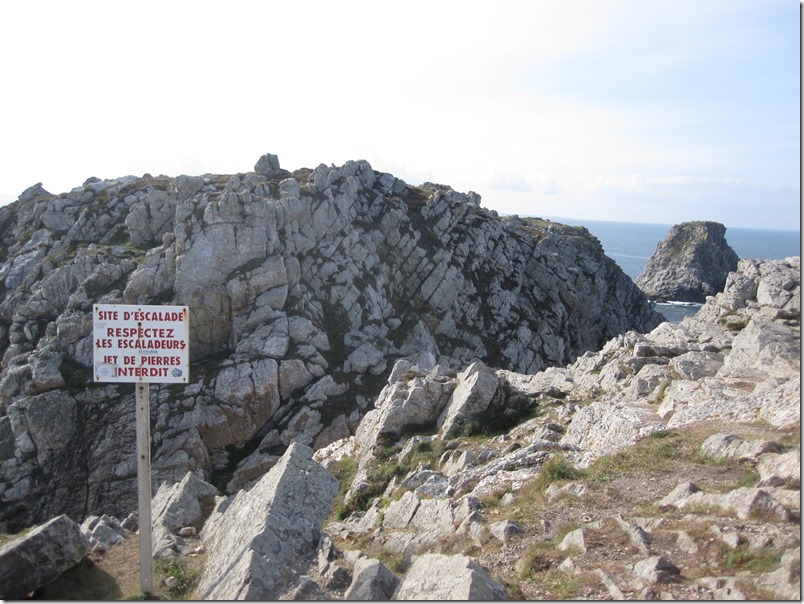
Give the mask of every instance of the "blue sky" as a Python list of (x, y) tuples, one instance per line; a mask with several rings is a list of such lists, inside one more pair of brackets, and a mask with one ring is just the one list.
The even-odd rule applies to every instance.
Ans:
[(0, 71), (5, 91), (0, 97), (0, 203), (10, 201), (36, 181), (55, 193), (66, 192), (91, 176), (111, 178), (128, 174), (232, 173), (249, 171), (262, 153), (275, 152), (286, 169), (363, 159), (414, 184), (429, 180), (481, 193), (484, 206), (502, 213), (671, 224), (691, 220), (716, 220), (730, 227), (800, 228), (800, 5), (790, 0), (541, 0), (376, 2), (363, 0), (319, 1), (89, 1), (10, 0), (0, 4)]

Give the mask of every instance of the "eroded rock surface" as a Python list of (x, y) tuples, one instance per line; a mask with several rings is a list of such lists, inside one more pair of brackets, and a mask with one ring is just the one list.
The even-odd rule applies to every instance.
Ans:
[(8, 543), (0, 548), (0, 596), (4, 599), (25, 599), (30, 593), (56, 579), (63, 572), (79, 563), (88, 552), (88, 544), (78, 525), (65, 515), (61, 515), (33, 529), (24, 536)]
[(65, 194), (53, 195), (36, 185), (0, 211), (0, 350), (0, 526), (13, 530), (65, 512), (77, 518), (104, 513), (124, 518), (136, 507), (133, 396), (126, 385), (92, 384), (92, 305), (96, 303), (177, 304), (190, 306), (191, 384), (151, 387), (154, 484), (179, 482), (189, 472), (210, 483), (224, 482), (232, 493), (257, 480), (292, 441), (319, 448), (353, 434), (398, 359), (430, 354), (435, 364), (457, 372), (474, 362), (518, 372), (532, 372), (569, 362), (629, 329), (649, 330), (662, 319), (587, 230), (536, 219), (502, 218), (480, 206), (480, 196), (429, 182), (416, 188), (361, 161), (288, 172), (274, 155), (265, 154), (251, 172), (229, 175), (123, 177), (109, 180), (92, 178)]
[(234, 600), (240, 599), (275, 600), (297, 576), (300, 559), (314, 556), (319, 539), (319, 530), (324, 519), (330, 512), (334, 497), (338, 490), (338, 482), (332, 475), (311, 459), (313, 451), (304, 445), (293, 444), (271, 470), (249, 490), (245, 490), (222, 502), (204, 526), (202, 540), (208, 552), (205, 569), (198, 586), (199, 598)]

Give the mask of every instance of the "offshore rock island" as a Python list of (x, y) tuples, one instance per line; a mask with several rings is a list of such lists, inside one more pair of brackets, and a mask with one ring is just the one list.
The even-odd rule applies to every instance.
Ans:
[(643, 271), (636, 280), (637, 285), (649, 299), (664, 302), (670, 301), (703, 303), (707, 297), (723, 291), (729, 273), (737, 269), (738, 257), (725, 238), (726, 229), (724, 225), (710, 221), (685, 222), (674, 226), (649, 259)]
[[(12, 589), (0, 578), (0, 596), (17, 598), (41, 589), (93, 550), (97, 556), (134, 535), (137, 508), (133, 386), (93, 382), (93, 304), (181, 305), (189, 307), (190, 383), (151, 385), (154, 552), (157, 557), (206, 556), (193, 596), (202, 599), (409, 599), (452, 599), (667, 596), (688, 599), (744, 594), (788, 598), (800, 587), (789, 573), (798, 551), (796, 462), (799, 448), (791, 434), (800, 424), (800, 259), (760, 263), (745, 259), (695, 317), (671, 326), (585, 229), (533, 218), (501, 217), (481, 206), (479, 196), (432, 183), (412, 186), (361, 161), (289, 172), (268, 153), (247, 174), (93, 179), (65, 194), (52, 195), (36, 184), (0, 212), (0, 343), (0, 529), (10, 534), (29, 527), (70, 552), (66, 563)], [(710, 564), (710, 574), (692, 577), (692, 545), (668, 545), (686, 539), (710, 547), (685, 508), (741, 517), (742, 524), (709, 519), (752, 550), (773, 549), (773, 562), (739, 585)], [(618, 452), (662, 441), (687, 479), (703, 481), (681, 489), (676, 474), (649, 478), (649, 489), (614, 480), (602, 495), (590, 472)], [(726, 431), (705, 453), (729, 469), (715, 471), (683, 447), (697, 447), (718, 428)], [(621, 555), (605, 563), (594, 553), (603, 533), (620, 545)], [(597, 493), (592, 515), (570, 503), (590, 490)], [(538, 587), (564, 576), (579, 592)], [(644, 517), (663, 496), (664, 524)], [(733, 486), (726, 478), (745, 482), (727, 502), (716, 497)], [(750, 531), (765, 531), (768, 542), (750, 542)], [(0, 561), (15, 558), (1, 544)]]

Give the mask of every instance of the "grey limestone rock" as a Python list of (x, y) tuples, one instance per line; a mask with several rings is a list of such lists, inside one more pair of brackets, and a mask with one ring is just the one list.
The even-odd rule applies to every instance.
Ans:
[(704, 303), (706, 296), (712, 296), (723, 291), (729, 273), (737, 269), (738, 257), (725, 240), (726, 229), (722, 224), (708, 221), (682, 223), (674, 226), (648, 261), (642, 273), (636, 280), (636, 284), (649, 298), (660, 301), (683, 301)]
[(642, 560), (634, 564), (633, 571), (636, 579), (648, 586), (657, 583), (668, 583), (677, 580), (681, 572), (679, 568), (664, 556), (653, 556)]
[(800, 454), (800, 447), (785, 453), (772, 453), (764, 455), (760, 458), (757, 466), (757, 470), (760, 476), (759, 487), (770, 486), (776, 487), (784, 485), (788, 485), (792, 488), (800, 488), (801, 477)]
[(207, 517), (211, 513), (217, 491), (214, 486), (205, 482), (188, 472), (179, 483), (171, 484), (163, 483), (152, 500), (152, 540), (155, 556), (170, 555), (171, 551), (176, 549), (177, 541), (176, 537), (181, 529), (188, 527), (200, 529)]
[(522, 533), (523, 531), (521, 526), (510, 520), (504, 520), (490, 525), (489, 530), (492, 535), (505, 545), (511, 540), (511, 538)]
[[(0, 406), (0, 455), (8, 461), (0, 469), (0, 529), (12, 531), (68, 511), (74, 517), (127, 514), (136, 500), (132, 396), (125, 386), (92, 384), (92, 304), (173, 304), (190, 306), (191, 383), (182, 388), (152, 386), (155, 483), (178, 481), (189, 471), (206, 480), (218, 471), (235, 472), (235, 460), (225, 451), (233, 446), (246, 457), (255, 453), (261, 436), (274, 435), (261, 453), (277, 454), (292, 440), (318, 445), (361, 431), (357, 451), (374, 446), (378, 433), (393, 433), (409, 423), (436, 423), (452, 393), (456, 372), (479, 360), (488, 366), (525, 373), (567, 363), (628, 329), (648, 330), (662, 319), (587, 230), (534, 219), (501, 218), (481, 205), (479, 196), (432, 183), (415, 188), (361, 160), (288, 172), (268, 153), (247, 174), (94, 179), (57, 196), (35, 186), (0, 213), (0, 241), (5, 252), (0, 263)], [(757, 296), (794, 306), (795, 287), (756, 268)], [(418, 358), (406, 380), (388, 380), (389, 369), (401, 357)], [(367, 410), (374, 423), (357, 429)]]
[(202, 599), (275, 599), (298, 578), (300, 559), (315, 557), (321, 524), (331, 509), (333, 499), (338, 490), (337, 479), (312, 460), (312, 449), (294, 442), (287, 450), (276, 465), (248, 491), (241, 491), (218, 508), (204, 526), (201, 536), (208, 553), (207, 563), (199, 582), (198, 593)]
[(767, 453), (777, 453), (781, 451), (781, 445), (771, 441), (746, 441), (732, 434), (714, 434), (706, 439), (700, 448), (703, 454), (715, 458), (727, 458), (757, 462), (761, 456)]
[(500, 381), (493, 371), (486, 367), (481, 363), (473, 363), (465, 371), (458, 374), (455, 387), (445, 408), (438, 420), (439, 436), (443, 438), (454, 435), (467, 421), (487, 411), (497, 397), (499, 401), (498, 391), (500, 386)]
[(343, 597), (344, 600), (360, 600), (385, 601), (390, 600), (398, 586), (400, 581), (387, 567), (378, 560), (364, 557), (356, 562), (353, 571), (353, 578)]
[(425, 600), (506, 600), (507, 595), (503, 587), (491, 578), (487, 572), (472, 559), (462, 555), (425, 554), (416, 557), (393, 596), (394, 600), (420, 599)]
[(789, 521), (793, 516), (790, 510), (777, 500), (767, 491), (760, 488), (754, 488), (742, 487), (726, 493), (707, 493), (700, 491), (685, 494), (675, 491), (656, 504), (660, 507), (674, 507), (681, 510), (692, 508), (707, 508), (733, 514), (738, 518), (745, 520), (756, 514), (765, 514), (783, 521)]
[(102, 550), (107, 550), (112, 546), (121, 542), (127, 537), (129, 533), (116, 518), (105, 515), (99, 517), (92, 515), (85, 519), (80, 526), (81, 531), (87, 541), (89, 548), (93, 551)]
[(88, 544), (79, 526), (67, 516), (61, 515), (33, 529), (24, 536), (8, 543), (0, 548), (0, 596), (4, 599), (25, 599), (30, 593), (56, 579), (65, 571), (79, 563), (88, 554)]
[(254, 166), (254, 171), (262, 176), (271, 177), (278, 175), (280, 171), (279, 161), (277, 156), (269, 153), (262, 156), (260, 158)]
[(570, 531), (558, 546), (558, 549), (563, 552), (575, 550), (584, 553), (587, 551), (586, 541), (587, 529), (583, 527)]

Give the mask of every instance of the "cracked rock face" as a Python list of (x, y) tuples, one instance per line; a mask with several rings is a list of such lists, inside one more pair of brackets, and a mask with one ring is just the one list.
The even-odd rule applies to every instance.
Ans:
[[(662, 322), (645, 298), (586, 230), (536, 219), (502, 218), (480, 206), (480, 196), (429, 183), (416, 188), (361, 161), (288, 172), (274, 155), (266, 154), (250, 172), (227, 176), (128, 176), (110, 180), (91, 179), (67, 193), (55, 196), (36, 185), (0, 211), (0, 529), (14, 530), (66, 512), (77, 518), (96, 512), (125, 517), (136, 505), (133, 398), (130, 386), (92, 383), (92, 304), (174, 304), (190, 306), (191, 382), (183, 386), (153, 384), (151, 390), (154, 489), (162, 482), (179, 482), (188, 471), (205, 481), (225, 486), (259, 478), (237, 469), (262, 467), (294, 441), (319, 447), (354, 433), (399, 358), (425, 353), (443, 365), (460, 370), (475, 361), (524, 374), (568, 363), (628, 329), (647, 331)], [(415, 393), (422, 400), (449, 396), (446, 386), (442, 392)]]
[(636, 281), (637, 286), (650, 298), (657, 301), (678, 301), (704, 303), (707, 297), (723, 291), (729, 273), (737, 268), (738, 256), (725, 240), (726, 229), (722, 224), (709, 221), (697, 221), (674, 225), (664, 240), (660, 243)]

